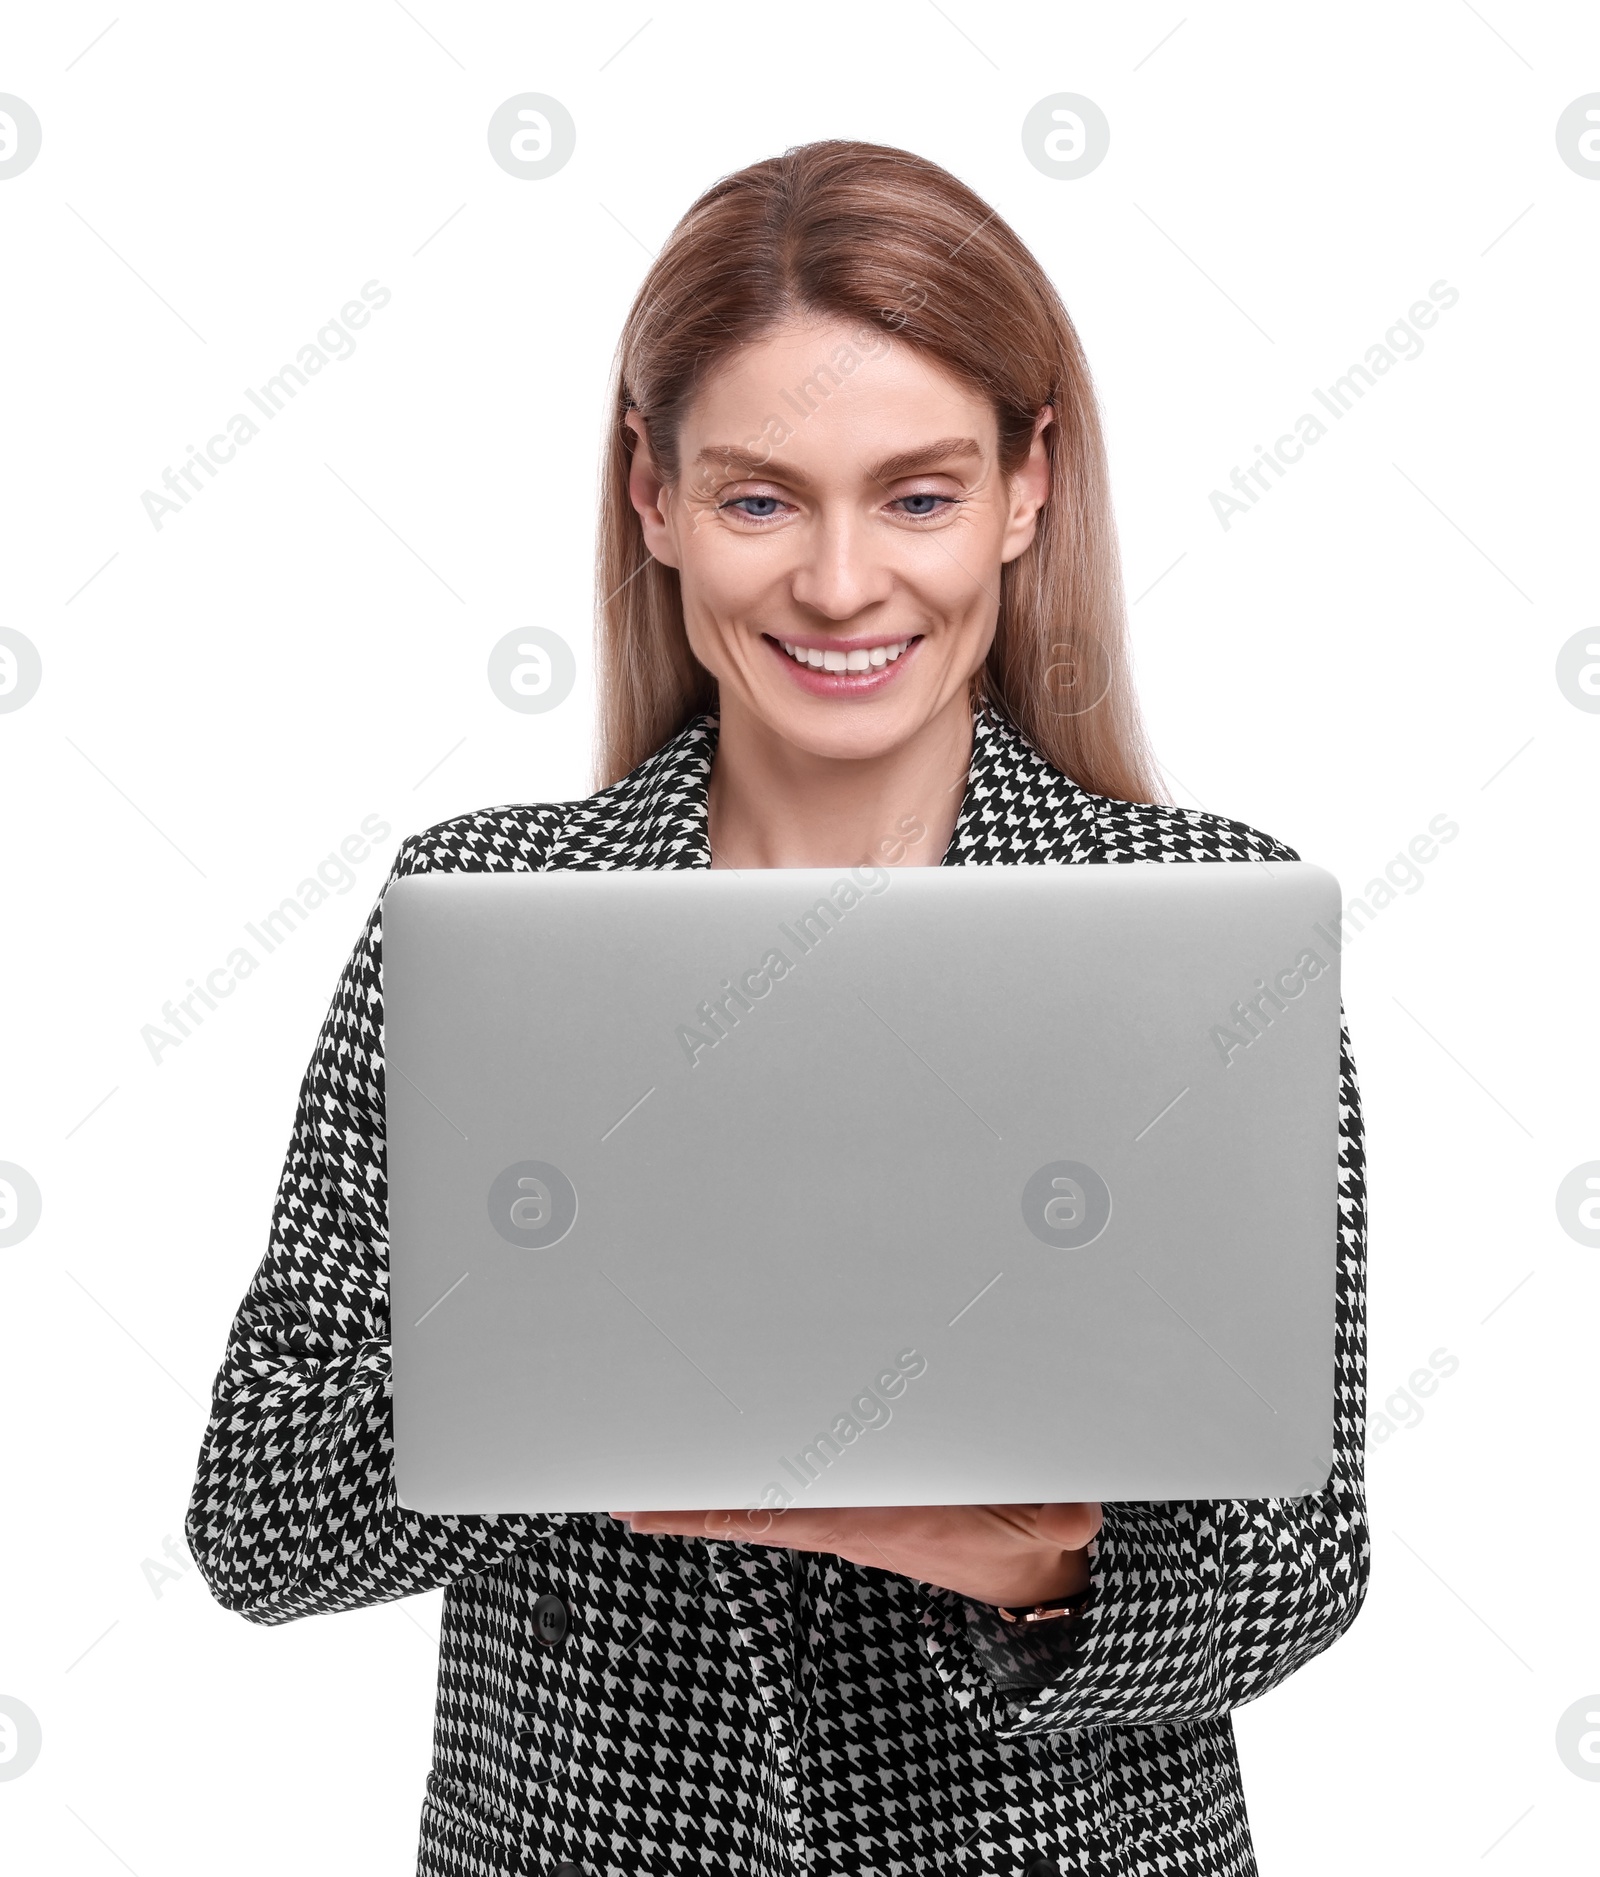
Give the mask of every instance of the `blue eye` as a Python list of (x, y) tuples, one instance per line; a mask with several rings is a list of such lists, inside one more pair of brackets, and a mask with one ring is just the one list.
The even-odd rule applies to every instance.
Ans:
[(951, 498), (931, 493), (918, 493), (899, 499), (902, 505), (918, 505), (925, 504), (929, 506), (904, 506), (902, 511), (915, 518), (924, 518), (938, 512), (938, 506), (948, 502)]
[(775, 513), (779, 505), (779, 498), (767, 496), (738, 498), (726, 505), (740, 510), (754, 519), (768, 519)]

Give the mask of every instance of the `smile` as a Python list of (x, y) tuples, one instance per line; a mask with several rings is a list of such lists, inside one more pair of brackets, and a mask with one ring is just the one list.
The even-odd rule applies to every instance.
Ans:
[(865, 648), (843, 649), (808, 647), (781, 640), (776, 641), (791, 659), (812, 669), (834, 672), (861, 672), (882, 667), (898, 660), (911, 643), (910, 638)]

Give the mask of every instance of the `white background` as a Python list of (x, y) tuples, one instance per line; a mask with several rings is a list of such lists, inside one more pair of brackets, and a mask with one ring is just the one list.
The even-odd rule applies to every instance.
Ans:
[[(286, 0), (260, 9), (76, 5), (12, 11), (0, 80), (43, 120), (41, 157), (0, 189), (6, 607), (45, 662), (39, 695), (0, 723), (6, 895), (0, 1153), (39, 1181), (43, 1222), (0, 1256), (1, 1688), (41, 1717), (42, 1757), (0, 1792), (0, 1854), (14, 1871), (188, 1877), (410, 1872), (429, 1748), (438, 1597), (263, 1631), (217, 1609), (192, 1567), (147, 1565), (179, 1537), (212, 1374), (265, 1235), (299, 1081), (328, 997), (401, 833), (494, 801), (574, 797), (590, 788), (590, 566), (597, 449), (613, 340), (651, 253), (714, 177), (793, 143), (839, 134), (906, 146), (946, 164), (1001, 209), (1057, 280), (1083, 339), (1106, 411), (1142, 695), (1174, 796), (1270, 830), (1359, 889), (1441, 813), (1461, 832), (1345, 952), (1345, 992), (1370, 1129), (1372, 1410), (1443, 1346), (1459, 1363), (1410, 1425), (1368, 1454), (1374, 1554), (1369, 1602), (1351, 1634), (1236, 1721), (1263, 1872), (1575, 1871), (1593, 1859), (1600, 1792), (1557, 1758), (1557, 1717), (1600, 1686), (1594, 1602), (1597, 1258), (1557, 1224), (1556, 1185), (1600, 1149), (1592, 1067), (1596, 717), (1571, 706), (1553, 678), (1560, 645), (1594, 623), (1596, 184), (1559, 161), (1555, 119), (1600, 80), (1600, 16), (1575, 4), (932, 6), (562, 8)], [(191, 1038), (153, 1064), (139, 1033), (371, 813), (392, 825), (381, 850)], [(358, 342), (159, 532), (139, 500), (372, 278), (393, 292)], [(1250, 513), (1223, 530), (1208, 499), (1441, 278), (1460, 302)], [(559, 97), (578, 123), (576, 156), (547, 181), (516, 181), (490, 161), (484, 129), (501, 100), (530, 89)], [(1050, 180), (1025, 161), (1018, 130), (1030, 105), (1063, 89), (1091, 96), (1111, 120), (1110, 156), (1081, 181)], [(578, 689), (549, 716), (513, 714), (485, 682), (490, 645), (530, 622), (575, 644)]]

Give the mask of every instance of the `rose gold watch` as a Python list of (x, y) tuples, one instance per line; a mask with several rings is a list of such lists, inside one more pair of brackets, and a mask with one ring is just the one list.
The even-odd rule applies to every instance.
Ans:
[(1081, 1614), (1091, 1601), (1092, 1590), (1085, 1590), (1055, 1603), (1034, 1605), (1030, 1608), (1010, 1608), (1003, 1606), (995, 1606), (1002, 1621), (1014, 1624), (1032, 1624), (1062, 1618), (1074, 1618)]

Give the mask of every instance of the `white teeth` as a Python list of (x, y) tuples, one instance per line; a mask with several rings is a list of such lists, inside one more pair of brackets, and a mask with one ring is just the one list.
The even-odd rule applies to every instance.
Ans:
[(879, 668), (896, 661), (908, 647), (910, 641), (902, 641), (887, 645), (844, 651), (799, 646), (788, 641), (779, 641), (784, 651), (798, 662), (811, 668), (832, 671), (862, 671)]

